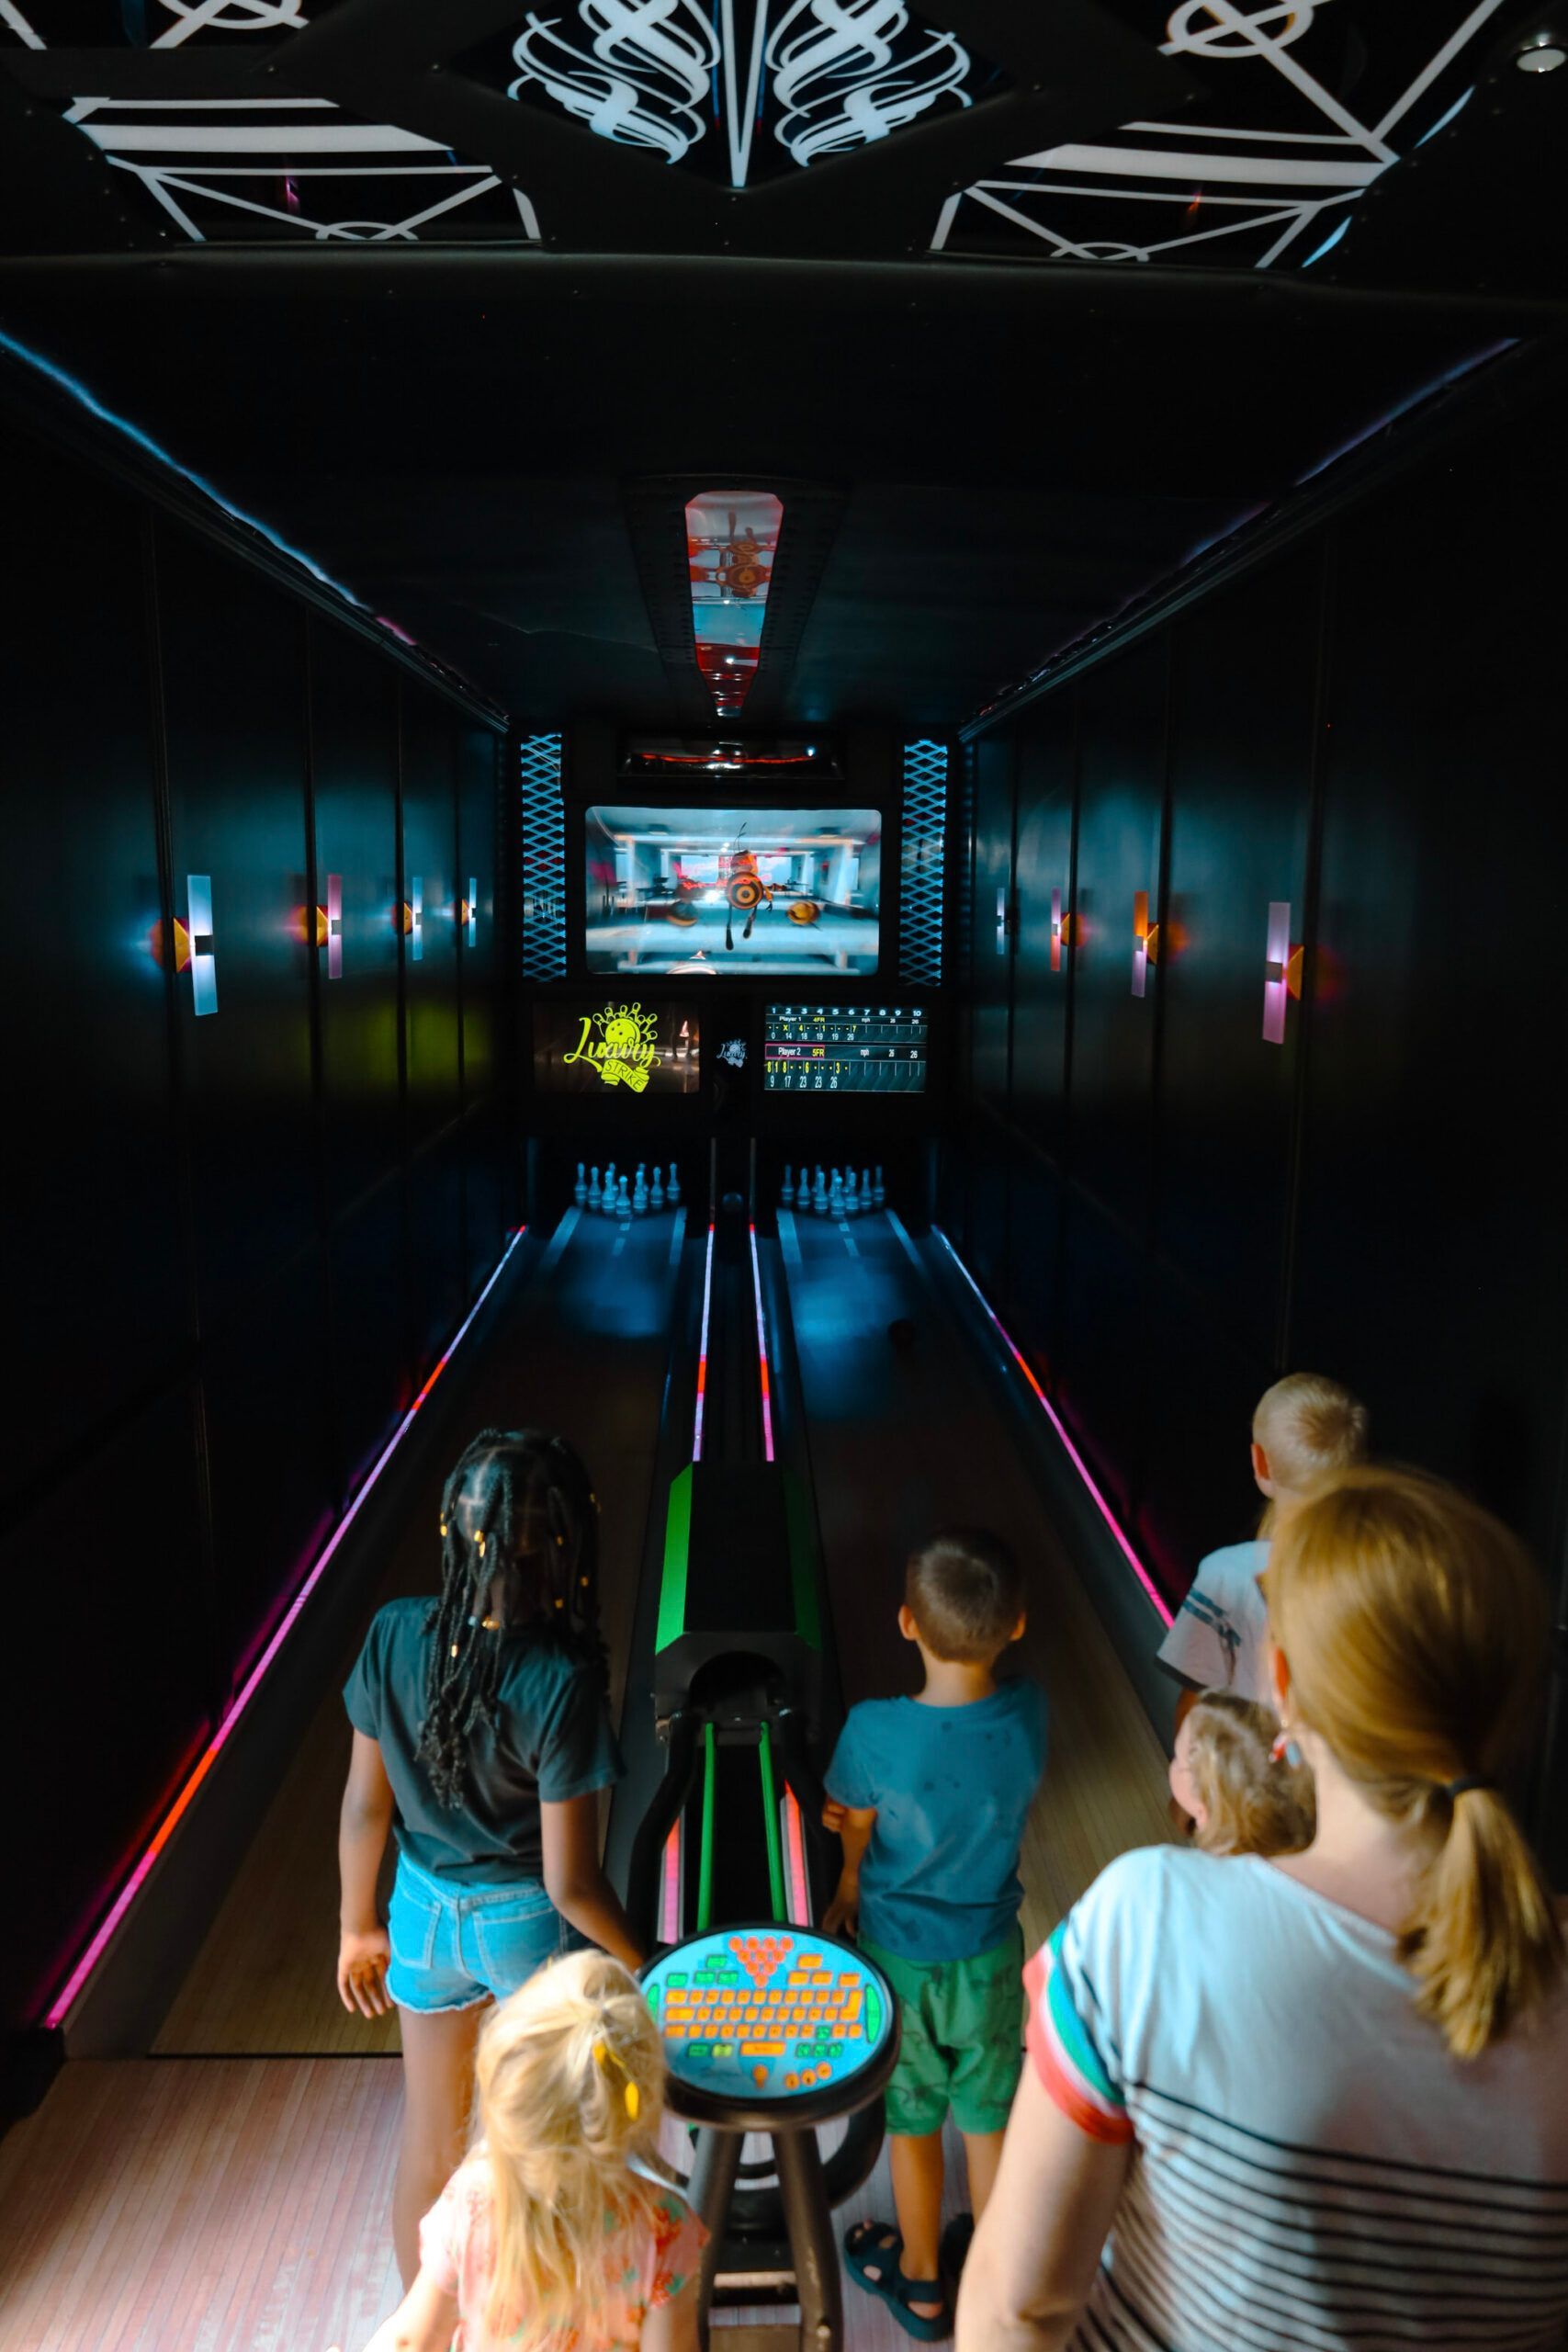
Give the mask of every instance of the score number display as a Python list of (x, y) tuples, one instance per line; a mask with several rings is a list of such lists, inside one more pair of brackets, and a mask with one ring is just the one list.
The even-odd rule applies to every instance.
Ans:
[(765, 1011), (764, 1091), (795, 1092), (919, 1093), (926, 1090), (930, 1022), (923, 1007), (769, 1004)]

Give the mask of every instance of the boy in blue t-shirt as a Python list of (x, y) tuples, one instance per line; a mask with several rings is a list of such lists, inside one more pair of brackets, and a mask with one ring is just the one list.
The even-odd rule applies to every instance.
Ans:
[(931, 2342), (951, 2332), (951, 2314), (938, 2273), (943, 2122), (950, 2107), (964, 2140), (971, 2202), (977, 2218), (992, 2188), (1021, 2064), (1022, 1938), (1018, 1860), (1023, 1825), (1044, 1768), (1044, 1694), (1032, 1680), (995, 1681), (997, 1659), (1025, 1630), (1021, 1575), (1005, 1544), (984, 1531), (960, 1531), (938, 1537), (909, 1559), (898, 1628), (919, 1649), (926, 1679), (919, 1697), (864, 1702), (851, 1710), (827, 1772), (828, 1821), (843, 1838), (843, 1873), (822, 1922), (827, 1932), (858, 1928), (862, 1948), (887, 1977), (901, 2004), (901, 2045), (886, 2099), (897, 2230), (872, 2222), (854, 2225), (844, 2241), (852, 2275), (885, 2301), (908, 2334)]

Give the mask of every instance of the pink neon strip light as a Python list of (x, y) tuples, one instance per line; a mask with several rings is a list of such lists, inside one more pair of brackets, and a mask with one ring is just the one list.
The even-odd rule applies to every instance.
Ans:
[(355, 1496), (199, 1759), (46, 2016), (47, 2027), (61, 2027), (155, 1862), (236, 1726), (378, 1479), (495, 1285), (527, 1229), (517, 1227), (488, 1282)]
[(947, 1250), (1035, 1396), (1106, 1523), (1159, 1617), (1168, 1628), (1175, 1615), (1132, 1545), (1042, 1385), (949, 1239), (939, 1227), (931, 1227)]
[(708, 1351), (712, 1267), (715, 1238), (715, 1225), (710, 1221), (707, 1238), (693, 1441), (693, 1460), (701, 1459)]
[(749, 1227), (753, 1283), (764, 1451), (764, 1459), (771, 1464), (775, 1459), (772, 1418), (770, 1375), (761, 1285), (756, 1228), (753, 1222)]
[(680, 1940), (680, 1824), (678, 1820), (672, 1826), (666, 1842), (663, 1857), (660, 1937), (662, 1942), (671, 1945)]
[(792, 1790), (786, 1786), (784, 1802), (786, 1865), (789, 1885), (790, 1917), (795, 1925), (810, 1928), (812, 1923), (801, 1811)]

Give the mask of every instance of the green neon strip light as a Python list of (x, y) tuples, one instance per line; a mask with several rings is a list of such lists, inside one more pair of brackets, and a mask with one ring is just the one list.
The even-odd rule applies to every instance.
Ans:
[(704, 1726), (704, 1778), (696, 1934), (708, 1932), (711, 1917), (716, 1804), (716, 1747), (713, 1725), (710, 1721)]
[(656, 1653), (664, 1650), (683, 1633), (687, 1588), (692, 1499), (693, 1468), (688, 1464), (671, 1483), (667, 1514), (664, 1555), (655, 1645)]
[(814, 1546), (805, 1495), (798, 1481), (786, 1472), (784, 1484), (796, 1634), (806, 1645), (819, 1651), (822, 1646), (819, 1603), (814, 1560)]
[(773, 1917), (775, 1921), (784, 1921), (786, 1917), (782, 1849), (779, 1826), (777, 1800), (769, 1727), (765, 1721), (761, 1724), (759, 1749)]

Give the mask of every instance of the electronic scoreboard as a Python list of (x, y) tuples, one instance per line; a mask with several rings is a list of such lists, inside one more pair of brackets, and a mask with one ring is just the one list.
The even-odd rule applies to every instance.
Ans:
[(799, 1005), (772, 1003), (765, 1010), (764, 1091), (923, 1093), (927, 1080), (929, 1019), (922, 1007)]

